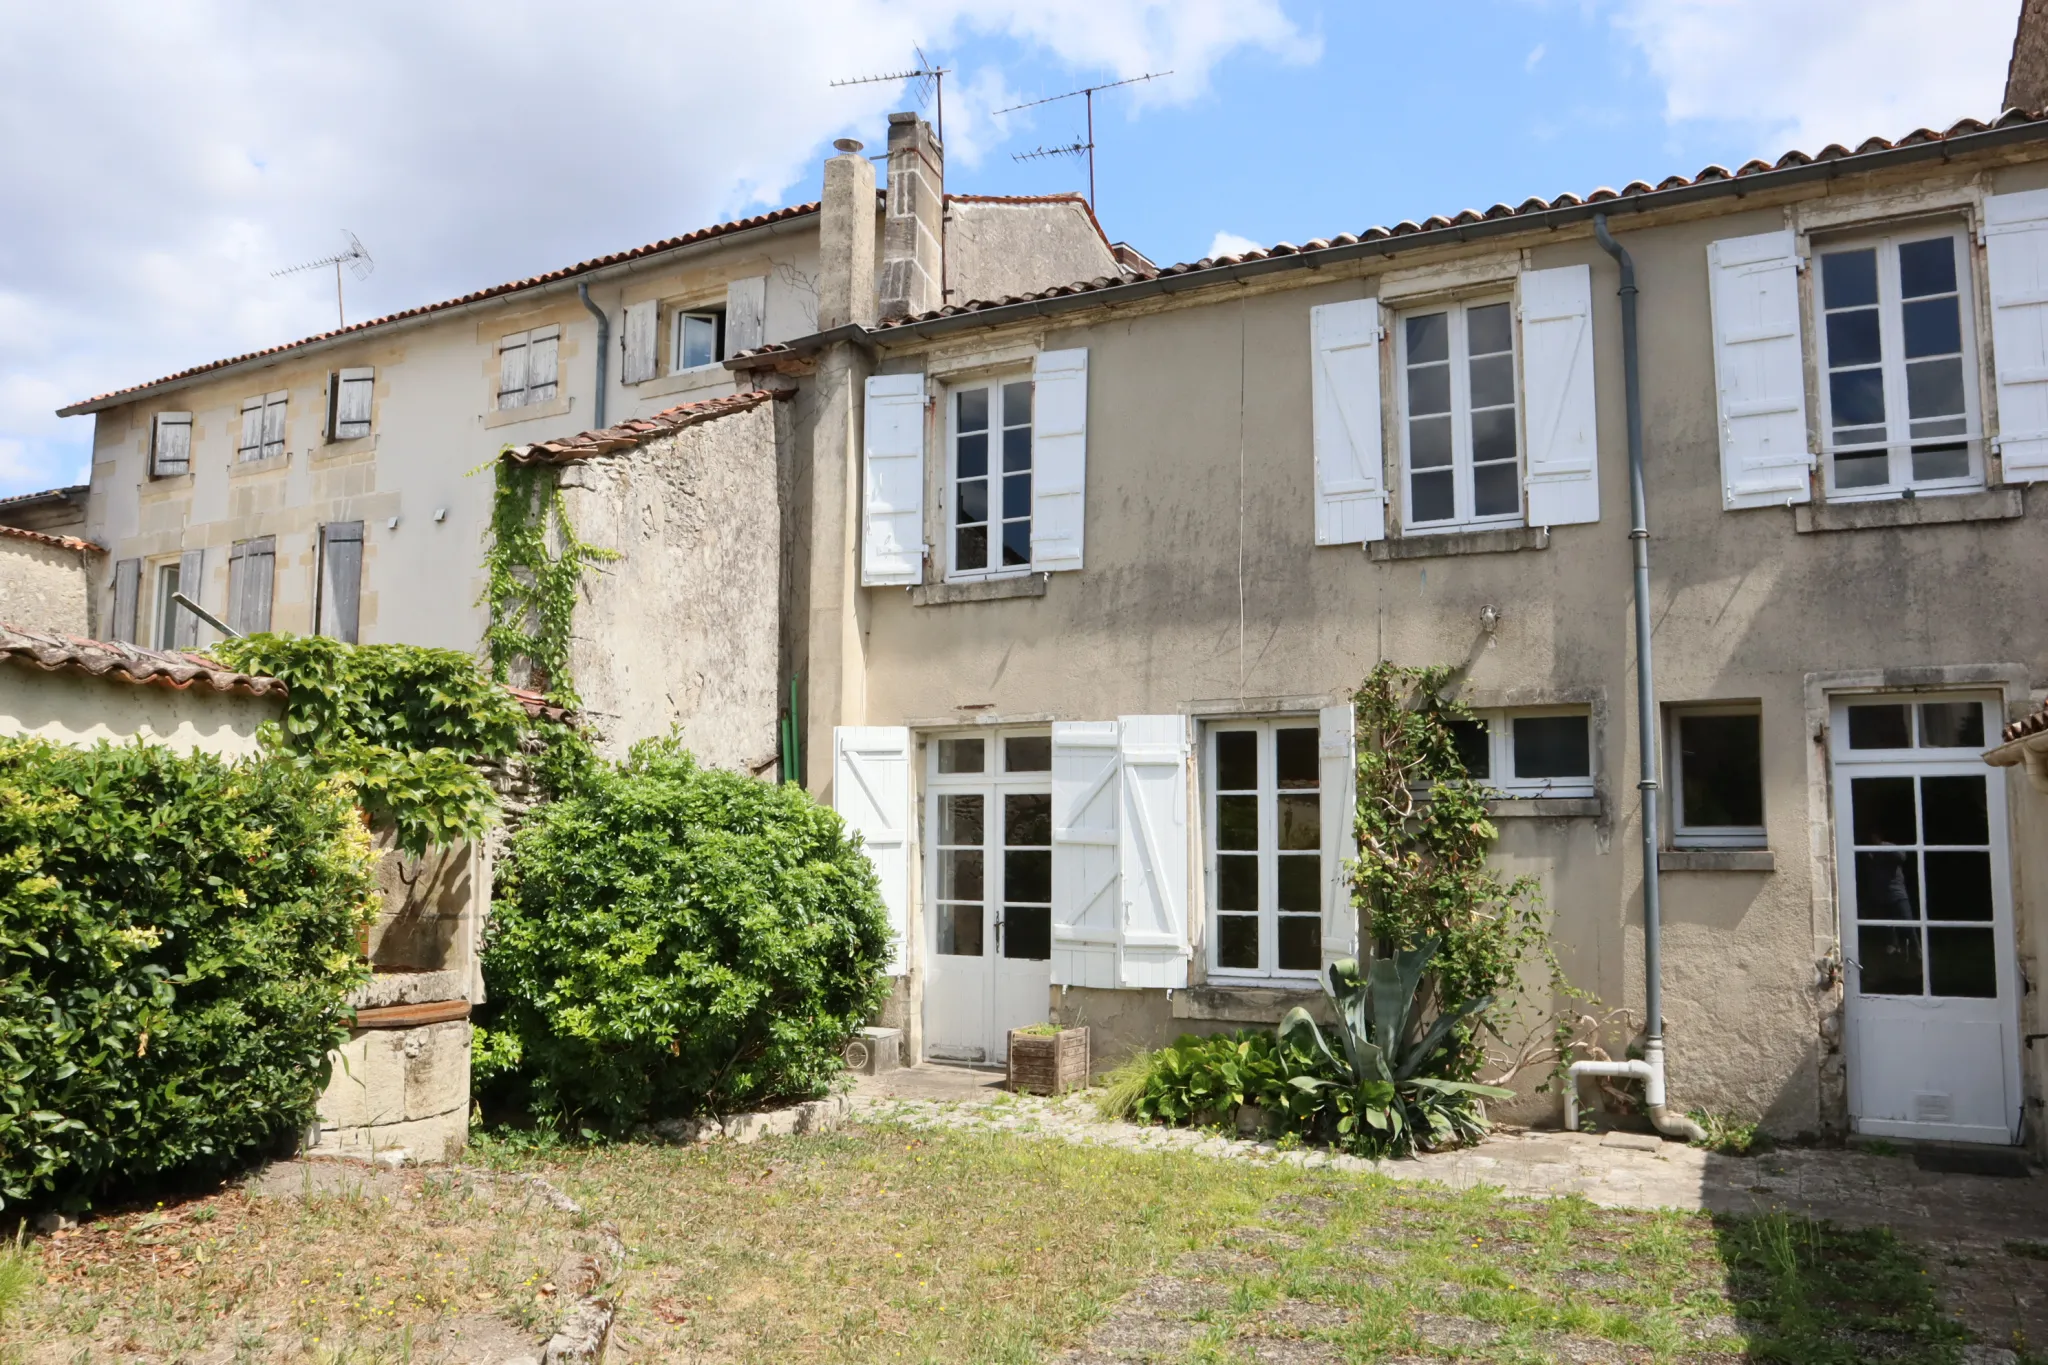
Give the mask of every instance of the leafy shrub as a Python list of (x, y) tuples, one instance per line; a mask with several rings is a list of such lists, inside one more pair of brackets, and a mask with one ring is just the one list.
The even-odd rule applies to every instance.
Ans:
[(1106, 1077), (1106, 1089), (1097, 1107), (1107, 1117), (1181, 1125), (1198, 1120), (1227, 1121), (1241, 1104), (1263, 1107), (1274, 1122), (1305, 1133), (1315, 1129), (1324, 1102), (1317, 1096), (1289, 1083), (1293, 1077), (1307, 1073), (1314, 1060), (1305, 1050), (1280, 1040), (1271, 1029), (1251, 1029), (1206, 1036), (1184, 1035), (1168, 1047), (1138, 1054)]
[(346, 993), (368, 973), (358, 945), (372, 908), (369, 840), (347, 785), (273, 758), (239, 763), (142, 744), (78, 749), (37, 740), (0, 740), (0, 1197), (82, 1202), (109, 1185), (183, 1170), (221, 1168), (309, 1120), (328, 1077), (328, 1052), (346, 1038)]
[(890, 935), (874, 871), (839, 817), (794, 786), (771, 786), (736, 774), (702, 768), (672, 738), (637, 744), (625, 764), (595, 764), (580, 790), (537, 809), (517, 831), (502, 865), (484, 961), (489, 1006), (474, 1062), (490, 1105), (521, 1108), (546, 1119), (613, 1132), (641, 1119), (731, 1110), (766, 1100), (816, 1095), (840, 1068), (840, 1048), (882, 999)]

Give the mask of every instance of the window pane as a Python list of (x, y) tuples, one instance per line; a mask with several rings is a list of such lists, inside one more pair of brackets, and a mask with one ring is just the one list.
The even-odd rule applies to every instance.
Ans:
[(1005, 471), (1027, 470), (1031, 467), (1032, 433), (1029, 427), (1006, 430), (1003, 434), (1003, 467)]
[(1519, 511), (1519, 479), (1517, 466), (1511, 462), (1477, 466), (1474, 470), (1474, 514), (1481, 517), (1507, 515)]
[(1876, 304), (1878, 300), (1875, 248), (1825, 254), (1822, 259), (1824, 306), (1830, 309)]
[(1252, 854), (1219, 854), (1217, 861), (1216, 905), (1219, 909), (1255, 912), (1258, 907), (1258, 858)]
[(1410, 465), (1417, 469), (1429, 469), (1449, 466), (1453, 460), (1451, 419), (1447, 416), (1411, 421), (1409, 425)]
[[(948, 738), (939, 740), (939, 771), (944, 774), (959, 773), (982, 773), (985, 769), (985, 738), (978, 736), (962, 738)], [(971, 801), (976, 803), (975, 828), (979, 830), (979, 796), (949, 798), (958, 801)], [(971, 841), (979, 842), (980, 836), (977, 832)], [(945, 842), (959, 842), (948, 838)]]
[(1226, 969), (1255, 970), (1259, 969), (1258, 938), (1258, 919), (1254, 916), (1220, 915), (1217, 924), (1217, 960), (1220, 967)]
[(1898, 248), (1902, 297), (1910, 299), (1931, 295), (1956, 292), (1956, 263), (1953, 237), (1943, 237), (1903, 244)]
[(1933, 446), (1916, 446), (1912, 453), (1913, 477), (1918, 480), (1929, 480), (1962, 478), (1970, 476), (1970, 460), (1968, 446), (1961, 444), (1946, 444)]
[(1050, 908), (1010, 906), (1005, 908), (1002, 932), (1002, 956), (1007, 959), (1028, 960), (1045, 960), (1050, 958)]
[(1516, 716), (1512, 722), (1515, 777), (1521, 779), (1590, 776), (1589, 719), (1586, 715)]
[(1907, 704), (1854, 704), (1847, 708), (1849, 740), (1851, 750), (1872, 749), (1900, 749), (1912, 747), (1909, 711)]
[(1030, 523), (1028, 519), (1007, 521), (1002, 528), (1003, 562), (1004, 567), (1028, 566), (1031, 562)]
[(1411, 415), (1425, 415), (1450, 412), (1450, 372), (1447, 364), (1413, 365), (1408, 372), (1408, 410)]
[(1253, 850), (1258, 849), (1258, 798), (1254, 795), (1218, 796), (1218, 824), (1217, 845), (1220, 849)]
[(1003, 388), (1004, 422), (1007, 426), (1029, 425), (1032, 419), (1033, 381), (1019, 381), (1005, 384)]
[(682, 367), (689, 368), (710, 365), (715, 359), (715, 321), (708, 317), (686, 315), (683, 324), (683, 345)]
[(1961, 332), (1958, 300), (1952, 297), (1905, 303), (1902, 307), (1905, 355), (1908, 359), (1953, 354), (1961, 351)]
[(1510, 307), (1506, 302), (1468, 309), (1466, 316), (1468, 352), (1474, 356), (1511, 350), (1511, 318)]
[(1879, 312), (1873, 308), (1828, 314), (1826, 318), (1827, 354), (1830, 367), (1878, 364), (1881, 359)]
[(1512, 404), (1514, 400), (1514, 376), (1512, 355), (1497, 355), (1473, 359), (1470, 363), (1470, 405), (1475, 408), (1493, 407)]
[(984, 525), (958, 530), (956, 540), (955, 569), (962, 571), (980, 570), (987, 568), (988, 530)]
[(1456, 751), (1467, 776), (1474, 779), (1490, 779), (1490, 745), (1486, 721), (1475, 720), (1451, 720), (1448, 724)]
[(1921, 802), (1924, 826), (1924, 842), (1929, 845), (1965, 845), (1984, 846), (1990, 843), (1987, 804), (1987, 777), (1971, 776), (1926, 777), (1921, 779)]
[(1907, 851), (1875, 851), (1855, 853), (1856, 911), (1858, 920), (1915, 920), (1919, 918), (1919, 897), (1914, 854)]
[(1411, 478), (1411, 522), (1423, 524), (1451, 519), (1455, 513), (1454, 491), (1451, 470), (1443, 470), (1416, 474)]
[[(1009, 846), (1050, 846), (1051, 840), (1050, 795), (1045, 793), (1005, 795), (1004, 843)], [(1011, 897), (1018, 899), (1045, 899), (1041, 897)]]
[(1321, 912), (1321, 860), (1319, 855), (1302, 853), (1281, 855), (1277, 860), (1277, 908), (1283, 912)]
[(1289, 971), (1316, 971), (1321, 967), (1320, 922), (1314, 915), (1281, 916), (1278, 922), (1278, 969)]
[(1993, 998), (1997, 995), (1995, 956), (1993, 934), (1990, 929), (1960, 929), (1938, 928), (1928, 931), (1929, 993), (1935, 996)]
[(1448, 313), (1435, 313), (1410, 317), (1405, 320), (1408, 362), (1415, 364), (1448, 359)]
[(1942, 702), (1920, 704), (1921, 747), (1981, 749), (1984, 745), (1984, 708), (1980, 702)]
[(1991, 855), (1986, 852), (1929, 851), (1925, 853), (1926, 911), (1928, 919), (1960, 921), (1989, 921), (1993, 918)]
[(1917, 820), (1914, 804), (1913, 778), (1905, 777), (1854, 778), (1851, 783), (1852, 841), (1859, 846), (1917, 844)]
[(1760, 759), (1760, 717), (1756, 715), (1686, 715), (1679, 720), (1682, 827), (1759, 827), (1763, 822)]
[(1911, 364), (1906, 367), (1909, 416), (1915, 420), (1964, 413), (1963, 372), (1961, 358), (1951, 357)]
[(939, 878), (939, 899), (980, 902), (983, 895), (984, 881), (983, 853), (977, 849), (942, 849), (940, 853)]
[(1283, 793), (1278, 796), (1278, 847), (1283, 850), (1320, 850), (1320, 795), (1312, 793)]
[(1471, 421), (1472, 429), (1473, 456), (1476, 462), (1511, 460), (1516, 456), (1516, 430), (1515, 413), (1512, 407), (1473, 413)]
[(1251, 791), (1257, 788), (1257, 733), (1253, 731), (1220, 731), (1215, 736), (1217, 770), (1216, 777), (1217, 789), (1221, 791)]
[(1873, 368), (1831, 372), (1829, 377), (1833, 422), (1836, 428), (1867, 426), (1884, 422), (1885, 412), (1881, 370)]
[(964, 845), (978, 847), (984, 842), (984, 798), (978, 794), (950, 794), (940, 798), (940, 843), (946, 845)]
[(957, 441), (956, 477), (963, 480), (983, 477), (988, 472), (987, 447), (988, 438), (985, 433), (960, 436)]
[[(1838, 455), (1835, 460), (1837, 488), (1846, 489), (1881, 486), (1889, 482), (1889, 461), (1886, 452), (1877, 452), (1872, 454), (1849, 456)], [(1838, 432), (1838, 439), (1842, 439), (1844, 434)]]
[(1865, 926), (1859, 930), (1858, 943), (1860, 989), (1863, 994), (1920, 995), (1923, 989), (1921, 963), (1920, 931), (1914, 928)]
[(959, 432), (985, 431), (988, 425), (989, 394), (986, 389), (961, 390), (956, 396), (956, 425)]
[(1028, 517), (1031, 510), (1031, 473), (1008, 474), (1003, 478), (1004, 514), (1008, 518)]
[(1313, 788), (1319, 785), (1318, 729), (1313, 728), (1289, 728), (1275, 731), (1275, 748), (1277, 784), (1282, 788)]
[(971, 524), (985, 522), (988, 518), (987, 495), (987, 480), (980, 478), (962, 480), (958, 486), (958, 511), (957, 524)]
[(1004, 902), (1023, 902), (1045, 904), (1051, 902), (1050, 875), (1050, 850), (1007, 850), (1004, 859)]
[(1051, 736), (1015, 736), (1004, 739), (1004, 770), (1011, 773), (1048, 772), (1051, 767)]
[(944, 955), (983, 956), (983, 908), (978, 905), (940, 905), (937, 909), (937, 952)]

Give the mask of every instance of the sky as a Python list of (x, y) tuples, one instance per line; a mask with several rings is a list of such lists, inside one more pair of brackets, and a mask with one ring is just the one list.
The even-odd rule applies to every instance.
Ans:
[(0, 0), (0, 388), (0, 496), (87, 480), (92, 418), (56, 419), (63, 404), (333, 326), (333, 272), (272, 273), (338, 251), (353, 231), (376, 262), (368, 279), (345, 284), (351, 320), (433, 301), (815, 196), (833, 138), (854, 136), (881, 150), (889, 110), (918, 106), (906, 82), (834, 88), (832, 81), (914, 66), (919, 48), (944, 67), (948, 189), (1025, 195), (1086, 188), (1086, 166), (1071, 157), (1016, 161), (1017, 154), (1081, 139), (1081, 100), (999, 115), (1004, 107), (1105, 81), (1170, 72), (1096, 97), (1097, 210), (1106, 230), (1162, 263), (1642, 180), (1997, 114), (2019, 0), (1469, 0), (1431, 5), (1364, 0), (788, 0), (775, 7), (707, 0), (634, 5), (613, 0), (358, 0), (344, 8), (251, 3)]

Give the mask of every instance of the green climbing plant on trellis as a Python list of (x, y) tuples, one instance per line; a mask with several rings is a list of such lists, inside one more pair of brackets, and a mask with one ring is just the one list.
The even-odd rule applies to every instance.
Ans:
[(495, 493), (484, 563), (487, 577), (483, 601), (490, 614), (484, 641), (495, 680), (509, 683), (516, 663), (525, 662), (530, 684), (560, 706), (575, 707), (579, 703), (569, 665), (573, 620), (584, 570), (590, 565), (618, 559), (618, 553), (580, 541), (568, 517), (554, 468), (543, 465), (521, 465), (501, 458), (495, 465)]

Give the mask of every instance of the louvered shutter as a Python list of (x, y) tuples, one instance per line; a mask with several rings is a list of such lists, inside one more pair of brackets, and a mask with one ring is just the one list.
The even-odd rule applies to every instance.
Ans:
[(138, 558), (118, 561), (114, 567), (113, 640), (126, 643), (138, 643), (138, 615), (141, 562)]
[(656, 373), (658, 301), (650, 301), (629, 305), (624, 309), (621, 333), (622, 360), (621, 365), (621, 383), (639, 383), (654, 378)]
[(267, 459), (281, 456), (285, 453), (286, 421), (288, 406), (288, 391), (278, 391), (266, 395), (264, 401), (261, 440), (261, 457)]
[(1358, 912), (1351, 904), (1351, 880), (1344, 870), (1344, 864), (1358, 855), (1357, 822), (1358, 749), (1357, 718), (1348, 701), (1343, 706), (1325, 706), (1319, 719), (1321, 764), (1323, 851), (1323, 961), (1331, 962), (1358, 954)]
[(244, 635), (268, 631), (270, 626), (274, 569), (275, 537), (264, 537), (235, 543), (230, 551), (229, 626)]
[(191, 414), (187, 412), (163, 412), (156, 415), (153, 435), (151, 472), (153, 476), (166, 477), (185, 474), (189, 471), (191, 428)]
[(2034, 190), (1986, 197), (1984, 233), (1992, 312), (1991, 318), (1999, 433), (1996, 446), (2002, 458), (2005, 483), (2021, 483), (2048, 479), (2048, 191)]
[(1309, 372), (1316, 458), (1316, 545), (1361, 545), (1387, 536), (1387, 499), (1380, 442), (1380, 308), (1379, 299), (1347, 299), (1341, 303), (1324, 303), (1308, 310), (1308, 333), (1313, 367)]
[(338, 441), (370, 435), (375, 370), (371, 368), (352, 368), (335, 372), (331, 377), (331, 438)]
[(1520, 274), (1519, 284), (1527, 440), (1526, 519), (1530, 526), (1552, 526), (1599, 521), (1596, 414), (1590, 266), (1582, 264)]
[(1052, 984), (1101, 988), (1118, 987), (1117, 949), (1122, 921), (1119, 821), (1121, 772), (1119, 724), (1112, 722), (1055, 722), (1052, 728), (1052, 941), (1051, 978)]
[(887, 974), (902, 975), (906, 970), (905, 944), (909, 898), (908, 834), (911, 814), (909, 772), (910, 733), (906, 727), (835, 727), (834, 807), (851, 829), (862, 835), (864, 850), (877, 873), (893, 939)]
[(1724, 505), (1730, 509), (1808, 502), (1813, 459), (1807, 433), (1796, 245), (1790, 229), (1713, 242), (1708, 249)]
[(731, 281), (727, 288), (725, 358), (759, 347), (765, 340), (766, 276), (754, 276)]
[(863, 429), (863, 518), (861, 560), (863, 585), (913, 585), (922, 582), (925, 403), (925, 381), (921, 374), (871, 376), (867, 381)]
[(559, 332), (558, 325), (534, 330), (528, 343), (526, 402), (530, 404), (550, 403), (557, 397)]
[(327, 523), (321, 529), (321, 578), (316, 633), (349, 643), (358, 643), (363, 541), (363, 522)]
[(1121, 717), (1119, 723), (1122, 800), (1119, 815), (1119, 859), (1123, 910), (1120, 985), (1131, 988), (1186, 987), (1190, 952), (1187, 923), (1188, 899), (1188, 750), (1186, 717), (1175, 715)]
[[(179, 576), (179, 591), (194, 602), (204, 603), (204, 549), (191, 549), (183, 552), (180, 559)], [(196, 649), (198, 645), (199, 618), (186, 608), (178, 606), (174, 615), (173, 647), (182, 650)]]
[(502, 338), (500, 346), (500, 380), (496, 406), (500, 411), (520, 407), (526, 402), (528, 360), (527, 333), (519, 333)]
[(261, 458), (264, 399), (259, 396), (246, 400), (242, 406), (240, 436), (238, 447), (238, 461), (252, 461)]
[(1031, 544), (1032, 568), (1037, 571), (1062, 571), (1082, 569), (1085, 514), (1085, 482), (1088, 379), (1086, 349), (1040, 352), (1034, 363)]

